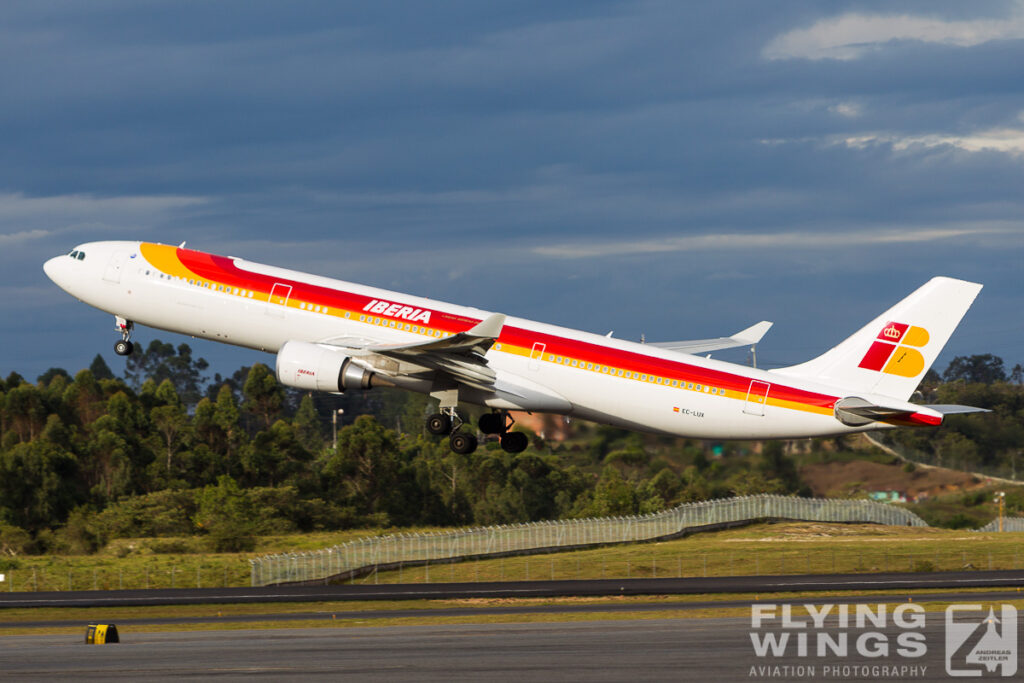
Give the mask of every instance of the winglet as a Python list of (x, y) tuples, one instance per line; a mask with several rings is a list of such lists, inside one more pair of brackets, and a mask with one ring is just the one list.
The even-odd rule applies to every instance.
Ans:
[(489, 316), (473, 327), (465, 332), (466, 335), (479, 338), (494, 339), (498, 338), (505, 323), (506, 317), (504, 314), (496, 313)]
[(758, 343), (773, 325), (771, 321), (762, 321), (737, 333), (731, 338), (744, 345), (752, 345)]

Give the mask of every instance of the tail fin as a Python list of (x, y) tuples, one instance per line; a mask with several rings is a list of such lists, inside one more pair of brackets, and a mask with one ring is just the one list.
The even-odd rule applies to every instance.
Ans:
[(780, 374), (799, 377), (841, 387), (850, 392), (863, 392), (908, 400), (981, 290), (983, 285), (945, 277), (935, 277), (843, 342), (819, 357), (799, 365), (774, 370)]

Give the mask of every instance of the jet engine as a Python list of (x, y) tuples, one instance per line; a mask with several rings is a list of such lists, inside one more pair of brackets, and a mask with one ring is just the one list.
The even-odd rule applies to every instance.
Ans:
[(306, 342), (292, 340), (285, 343), (280, 349), (276, 358), (276, 377), (282, 384), (301, 389), (328, 392), (343, 392), (347, 390), (365, 390), (377, 386), (393, 386), (392, 383), (355, 363), (341, 350)]

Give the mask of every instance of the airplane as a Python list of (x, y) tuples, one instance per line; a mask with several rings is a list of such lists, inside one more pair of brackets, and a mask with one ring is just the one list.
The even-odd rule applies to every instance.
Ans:
[(708, 440), (787, 439), (838, 435), (903, 426), (939, 426), (945, 415), (979, 411), (969, 406), (916, 404), (909, 401), (919, 383), (982, 288), (980, 284), (936, 276), (829, 351), (803, 364), (767, 370), (711, 359), (708, 352), (756, 344), (773, 324), (765, 320), (729, 337), (664, 343), (639, 343), (432, 300), (186, 248), (139, 241), (88, 242), (44, 263), (46, 276), (72, 296), (115, 317), (117, 355), (132, 353), (131, 333), (137, 324), (276, 354), (276, 377), (282, 384), (304, 390), (335, 393), (391, 386), (431, 395), (440, 408), (425, 420), (429, 433), (448, 437), (452, 451), (471, 454), (479, 443), (474, 432), (464, 429), (458, 407), (461, 402), (492, 409), (478, 420), (479, 433), (497, 437), (503, 450), (515, 454), (528, 448), (527, 435), (513, 430), (511, 411), (558, 414), (634, 430)]

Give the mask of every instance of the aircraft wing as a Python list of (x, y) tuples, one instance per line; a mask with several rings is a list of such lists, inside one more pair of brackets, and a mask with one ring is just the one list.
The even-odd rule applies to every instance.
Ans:
[(725, 349), (753, 345), (759, 342), (768, 330), (772, 327), (773, 323), (768, 321), (762, 321), (729, 337), (699, 340), (649, 343), (650, 346), (692, 354), (696, 354)]
[(362, 357), (375, 356), (396, 361), (392, 363), (369, 362), (375, 371), (389, 376), (438, 372), (449, 376), (457, 382), (484, 390), (492, 388), (496, 375), (489, 367), (485, 354), (497, 339), (504, 325), (506, 316), (502, 314), (492, 314), (470, 329), (447, 337), (408, 344), (383, 344), (369, 340), (352, 338), (335, 338), (323, 342), (336, 346), (360, 351)]

